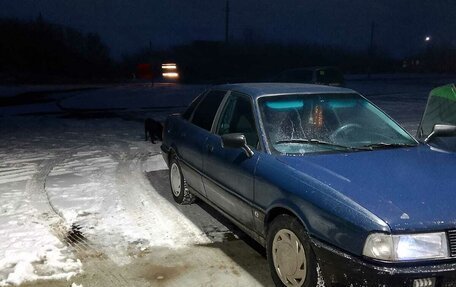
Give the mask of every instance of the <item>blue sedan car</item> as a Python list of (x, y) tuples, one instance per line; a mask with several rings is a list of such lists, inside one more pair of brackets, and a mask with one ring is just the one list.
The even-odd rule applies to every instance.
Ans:
[(181, 204), (190, 204), (197, 197), (213, 206), (253, 238), (265, 247), (273, 280), (277, 286), (316, 286), (319, 268), (327, 286), (438, 286), (443, 287), (456, 286), (456, 154), (439, 150), (416, 140), (386, 114), (358, 93), (344, 88), (299, 84), (265, 84), (239, 84), (216, 86), (196, 98), (185, 113), (169, 116), (165, 123), (162, 150), (169, 169), (171, 190), (175, 201)]

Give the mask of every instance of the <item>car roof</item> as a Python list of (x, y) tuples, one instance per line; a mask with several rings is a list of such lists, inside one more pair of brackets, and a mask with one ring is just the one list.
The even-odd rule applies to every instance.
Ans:
[(246, 94), (255, 98), (266, 95), (285, 94), (311, 94), (334, 93), (357, 93), (351, 89), (329, 86), (321, 85), (290, 83), (243, 83), (241, 84), (228, 84), (216, 86), (212, 87), (212, 90), (227, 90), (236, 91), (241, 93)]

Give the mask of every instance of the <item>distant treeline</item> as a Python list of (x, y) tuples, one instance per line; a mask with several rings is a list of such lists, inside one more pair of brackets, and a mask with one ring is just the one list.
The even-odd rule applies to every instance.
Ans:
[(228, 43), (213, 41), (196, 41), (190, 44), (182, 45), (166, 50), (143, 49), (130, 55), (124, 56), (121, 66), (123, 71), (134, 71), (136, 63), (149, 63), (156, 67), (165, 62), (176, 62), (179, 66), (182, 82), (212, 82), (267, 81), (282, 71), (295, 68), (321, 66), (334, 66), (340, 68), (345, 74), (392, 73), (456, 73), (456, 46), (449, 43), (442, 43), (428, 46), (420, 52), (403, 59), (399, 59), (392, 56), (379, 47), (374, 47), (369, 51), (354, 51), (335, 46), (311, 44), (291, 44), (234, 42)]
[(72, 28), (50, 23), (39, 17), (33, 21), (25, 21), (14, 19), (0, 19), (0, 82), (61, 82), (100, 79), (112, 77), (113, 72), (113, 65), (107, 46), (103, 43), (98, 35), (93, 33), (84, 34)]
[[(456, 46), (449, 42), (444, 43), (440, 43), (432, 44), (429, 46), (422, 52), (408, 59), (408, 65), (411, 61), (415, 60), (415, 65), (413, 65), (408, 67), (417, 72), (445, 73), (456, 73)], [(418, 60), (418, 65), (416, 64)]]
[(229, 43), (210, 41), (196, 41), (190, 44), (177, 46), (166, 51), (161, 50), (144, 49), (134, 54), (125, 56), (123, 60), (124, 69), (134, 70), (134, 64), (139, 62), (156, 64), (162, 62), (176, 62), (180, 69), (183, 81), (190, 82), (196, 82), (207, 81), (211, 82), (264, 81), (287, 69), (316, 66), (336, 66), (346, 72), (355, 73), (366, 73), (370, 69), (374, 72), (388, 72), (396, 70), (400, 66), (399, 62), (386, 54), (378, 52), (374, 57), (365, 52), (345, 50), (338, 47), (317, 45), (313, 44), (287, 45), (272, 43), (251, 43), (235, 42)]
[(336, 66), (346, 73), (435, 72), (456, 73), (456, 47), (450, 43), (433, 43), (420, 52), (405, 59), (397, 59), (375, 46), (369, 49), (354, 51), (335, 46), (311, 44), (283, 44), (252, 41), (246, 39), (227, 43), (216, 41), (199, 41), (166, 49), (158, 49), (146, 48), (124, 56), (121, 61), (115, 61), (111, 58), (108, 47), (103, 43), (98, 34), (92, 33), (83, 33), (73, 28), (47, 22), (40, 16), (36, 20), (28, 21), (13, 19), (0, 19), (0, 83), (94, 82), (128, 80), (134, 77), (138, 64), (152, 64), (154, 74), (161, 75), (160, 64), (164, 62), (174, 62), (178, 64), (181, 80), (190, 83), (209, 82), (266, 81), (286, 69), (316, 66)]

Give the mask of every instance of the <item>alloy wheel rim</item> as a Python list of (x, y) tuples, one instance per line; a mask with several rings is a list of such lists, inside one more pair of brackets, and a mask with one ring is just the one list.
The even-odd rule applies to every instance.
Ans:
[(272, 254), (275, 271), (284, 285), (288, 287), (299, 287), (303, 285), (305, 281), (307, 273), (307, 266), (305, 250), (301, 242), (298, 238), (295, 233), (287, 229), (282, 229), (277, 232), (274, 238), (272, 246)]
[(177, 197), (180, 195), (181, 191), (181, 177), (179, 169), (176, 163), (173, 163), (171, 167), (171, 186), (173, 194)]

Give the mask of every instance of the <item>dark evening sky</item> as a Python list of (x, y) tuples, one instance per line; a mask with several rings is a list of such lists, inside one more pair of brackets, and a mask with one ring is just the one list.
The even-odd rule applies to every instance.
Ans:
[[(308, 42), (336, 44), (347, 48), (366, 49), (369, 40), (370, 24), (373, 20), (376, 26), (375, 41), (377, 45), (399, 56), (425, 48), (424, 37), (430, 34), (434, 43), (445, 41), (456, 43), (456, 21), (454, 17), (456, 10), (456, 1), (450, 0), (286, 0), (279, 1), (264, 0), (230, 0), (231, 13), (230, 22), (230, 35), (232, 39), (252, 39), (256, 41), (274, 41), (284, 43), (299, 43)], [(173, 44), (199, 40), (224, 40), (225, 0), (72, 0), (0, 0), (0, 17), (15, 17), (23, 19), (34, 19), (40, 13), (49, 21), (66, 25), (88, 32), (97, 32), (109, 46), (113, 56), (118, 56), (123, 52), (130, 52), (149, 45), (150, 40), (155, 47), (166, 47)]]

